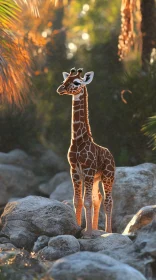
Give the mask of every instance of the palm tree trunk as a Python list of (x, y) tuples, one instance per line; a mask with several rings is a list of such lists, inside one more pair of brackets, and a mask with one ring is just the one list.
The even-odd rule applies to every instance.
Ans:
[(142, 62), (142, 70), (146, 72), (147, 72), (149, 68), (150, 60), (152, 49), (156, 47), (156, 15), (155, 0), (141, 0), (141, 6), (142, 20), (141, 24), (142, 40), (142, 58), (141, 56)]

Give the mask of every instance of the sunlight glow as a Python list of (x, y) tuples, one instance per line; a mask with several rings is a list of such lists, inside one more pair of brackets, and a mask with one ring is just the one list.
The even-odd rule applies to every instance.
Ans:
[(71, 53), (67, 53), (67, 59), (72, 59), (73, 57), (73, 53), (69, 52)]
[(45, 31), (42, 32), (42, 37), (47, 38), (47, 32)]
[(89, 34), (84, 32), (83, 34), (82, 32), (82, 39), (84, 40), (88, 40), (89, 38)]
[(39, 48), (38, 51), (38, 53), (42, 53), (42, 48)]
[(69, 51), (76, 52), (77, 51), (77, 47), (74, 43), (70, 42), (69, 44), (68, 42), (68, 48), (71, 50)]
[(83, 11), (87, 12), (88, 10), (89, 12), (89, 8), (90, 8), (88, 4), (84, 4), (83, 7)]
[(154, 64), (153, 63), (156, 59), (156, 48), (153, 48), (152, 51), (150, 60), (150, 64)]
[(86, 15), (86, 13), (83, 9), (80, 14), (80, 17), (84, 17), (82, 16)]

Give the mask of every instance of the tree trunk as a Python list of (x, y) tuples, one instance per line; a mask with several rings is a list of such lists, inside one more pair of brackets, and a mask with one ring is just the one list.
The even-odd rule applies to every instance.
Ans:
[(156, 47), (156, 15), (155, 0), (141, 0), (141, 8), (142, 20), (141, 24), (142, 40), (142, 58), (141, 56), (142, 62), (142, 70), (146, 72), (147, 72), (149, 68), (150, 60), (152, 49)]

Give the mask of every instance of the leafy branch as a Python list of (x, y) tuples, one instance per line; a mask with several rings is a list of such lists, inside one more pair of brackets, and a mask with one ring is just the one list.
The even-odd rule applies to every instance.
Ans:
[(153, 150), (156, 150), (156, 115), (153, 116), (148, 118), (147, 122), (146, 123), (142, 128), (142, 132), (147, 136), (150, 138), (149, 144), (151, 145), (149, 146), (153, 146)]

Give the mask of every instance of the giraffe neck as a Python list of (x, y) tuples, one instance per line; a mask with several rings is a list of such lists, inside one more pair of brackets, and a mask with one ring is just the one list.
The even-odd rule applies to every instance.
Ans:
[(89, 122), (88, 113), (88, 95), (86, 87), (84, 87), (80, 93), (78, 95), (74, 96), (73, 95), (72, 106), (72, 134), (71, 136), (72, 140), (82, 141), (87, 139), (85, 138), (92, 140), (92, 136)]

